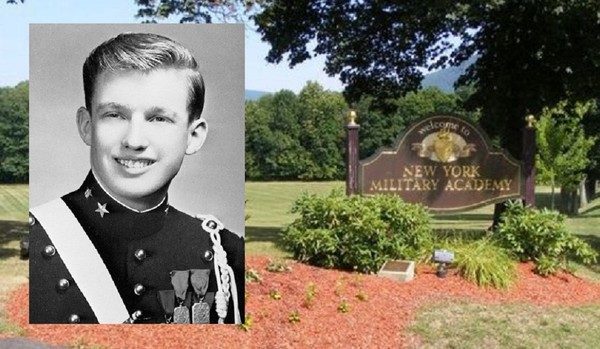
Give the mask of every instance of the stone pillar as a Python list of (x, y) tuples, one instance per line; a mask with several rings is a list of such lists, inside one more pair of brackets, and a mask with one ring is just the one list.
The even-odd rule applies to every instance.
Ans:
[(359, 140), (358, 133), (360, 126), (356, 122), (356, 113), (354, 110), (350, 110), (349, 115), (349, 121), (346, 127), (347, 134), (346, 147), (346, 194), (351, 195), (358, 194), (358, 175), (359, 153), (359, 147), (358, 142)]
[(523, 196), (524, 204), (535, 208), (535, 164), (536, 144), (535, 119), (533, 115), (528, 115), (525, 119), (527, 123), (523, 130), (522, 141), (522, 177), (524, 181)]

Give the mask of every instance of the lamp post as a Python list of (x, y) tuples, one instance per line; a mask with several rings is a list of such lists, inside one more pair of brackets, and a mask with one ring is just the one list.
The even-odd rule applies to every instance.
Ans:
[(349, 120), (346, 126), (347, 135), (346, 148), (346, 195), (353, 195), (358, 193), (358, 165), (359, 159), (358, 136), (358, 132), (360, 127), (356, 122), (357, 113), (353, 110), (350, 110), (348, 114)]
[(523, 162), (522, 173), (522, 177), (524, 181), (523, 200), (525, 205), (535, 207), (535, 164), (536, 142), (535, 117), (532, 115), (528, 115), (525, 119), (526, 123), (527, 123), (523, 130), (522, 158)]

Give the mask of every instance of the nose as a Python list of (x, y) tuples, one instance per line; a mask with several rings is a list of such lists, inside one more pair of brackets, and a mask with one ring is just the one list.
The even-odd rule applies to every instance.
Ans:
[(136, 118), (132, 118), (129, 122), (126, 132), (123, 137), (122, 142), (121, 142), (124, 147), (135, 150), (142, 150), (148, 147), (148, 140), (145, 135), (144, 129), (144, 125), (143, 121)]

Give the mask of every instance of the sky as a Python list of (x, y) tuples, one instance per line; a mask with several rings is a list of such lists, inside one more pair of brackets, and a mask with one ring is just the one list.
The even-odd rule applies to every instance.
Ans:
[[(26, 0), (23, 4), (7, 5), (5, 0), (0, 0), (0, 86), (13, 86), (19, 82), (28, 79), (29, 45), (29, 23), (139, 23), (135, 16), (138, 9), (133, 0), (105, 0), (101, 1), (69, 0), (54, 1), (40, 0)], [(261, 41), (259, 34), (247, 27), (245, 47), (245, 89), (274, 92), (284, 89), (299, 92), (307, 81), (317, 81), (327, 90), (340, 91), (344, 88), (336, 77), (329, 77), (323, 72), (324, 57), (316, 57), (290, 69), (285, 62), (276, 65), (267, 63), (264, 58), (268, 53), (269, 45)], [(175, 23), (178, 19), (172, 18), (164, 23)]]

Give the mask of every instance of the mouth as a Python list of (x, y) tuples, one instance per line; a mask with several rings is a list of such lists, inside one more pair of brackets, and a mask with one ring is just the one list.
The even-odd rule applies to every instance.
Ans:
[(129, 169), (142, 169), (147, 167), (150, 166), (156, 162), (154, 160), (142, 159), (123, 159), (115, 158), (116, 162), (125, 167)]

